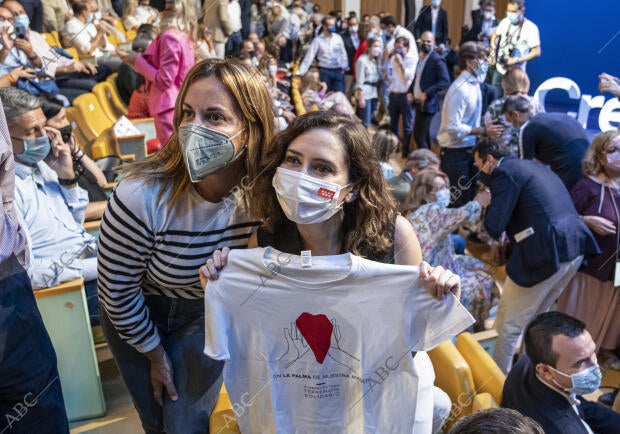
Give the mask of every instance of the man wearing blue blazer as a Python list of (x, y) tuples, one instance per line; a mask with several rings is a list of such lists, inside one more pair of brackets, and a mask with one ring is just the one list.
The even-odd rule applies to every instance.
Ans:
[(495, 328), (498, 334), (493, 358), (505, 374), (510, 370), (516, 344), (524, 328), (536, 315), (549, 310), (580, 266), (584, 255), (600, 253), (597, 243), (587, 227), (575, 209), (569, 193), (558, 176), (540, 162), (508, 158), (509, 151), (496, 140), (487, 138), (480, 141), (473, 149), (475, 164), (480, 171), (481, 180), (491, 188), (491, 202), (487, 208), (484, 221), (486, 230), (492, 237), (497, 238), (505, 231), (513, 247), (506, 268), (507, 277), (495, 321)]
[[(450, 78), (445, 60), (435, 50), (435, 39), (432, 33), (427, 31), (420, 36), (420, 59), (417, 66), (415, 78), (408, 91), (408, 99), (414, 104), (415, 112), (415, 118), (413, 132), (413, 136), (417, 149), (430, 148), (430, 140), (429, 133), (431, 121), (435, 113), (441, 110), (437, 95), (438, 93), (446, 90), (450, 85)], [(403, 155), (407, 155), (408, 149), (403, 149)]]

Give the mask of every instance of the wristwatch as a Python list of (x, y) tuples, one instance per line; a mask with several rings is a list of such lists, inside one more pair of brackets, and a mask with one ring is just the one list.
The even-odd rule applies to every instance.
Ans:
[(72, 153), (73, 160), (77, 162), (81, 160), (84, 156), (84, 152), (80, 149), (77, 150), (79, 151)]
[(64, 186), (69, 187), (74, 186), (78, 183), (78, 179), (76, 175), (73, 179), (58, 178), (59, 185)]

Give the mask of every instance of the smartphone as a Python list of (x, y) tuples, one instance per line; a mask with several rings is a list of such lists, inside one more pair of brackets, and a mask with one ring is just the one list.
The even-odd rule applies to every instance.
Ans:
[(165, 0), (150, 0), (149, 3), (150, 6), (158, 10), (159, 11), (163, 11), (165, 8)]
[(26, 27), (21, 24), (17, 24), (16, 22), (15, 27), (15, 32), (16, 38), (22, 39), (26, 39)]

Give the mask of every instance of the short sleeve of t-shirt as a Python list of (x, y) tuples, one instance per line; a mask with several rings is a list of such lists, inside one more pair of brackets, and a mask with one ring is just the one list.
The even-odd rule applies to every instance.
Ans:
[(530, 49), (540, 45), (541, 44), (540, 40), (540, 36), (538, 27), (532, 22), (528, 20), (526, 20), (523, 25), (523, 29), (522, 34), (520, 39), (524, 40), (527, 45)]

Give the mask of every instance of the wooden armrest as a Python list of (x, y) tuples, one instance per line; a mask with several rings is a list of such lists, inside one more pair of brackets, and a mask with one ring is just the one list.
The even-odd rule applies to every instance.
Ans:
[(99, 230), (99, 229), (101, 225), (101, 220), (95, 220), (91, 221), (84, 221), (83, 226), (87, 232), (93, 232)]
[(115, 188), (118, 183), (119, 182), (107, 182), (103, 187), (104, 190), (111, 190)]
[(66, 282), (57, 285), (52, 287), (34, 291), (35, 298), (39, 299), (42, 298), (56, 295), (70, 292), (81, 291), (84, 284), (84, 280), (82, 277)]
[(134, 124), (150, 123), (154, 123), (154, 118), (152, 117), (148, 117), (146, 118), (140, 118), (130, 119), (130, 121)]
[(135, 161), (135, 154), (126, 154), (120, 156), (121, 160), (125, 162), (130, 162)]

